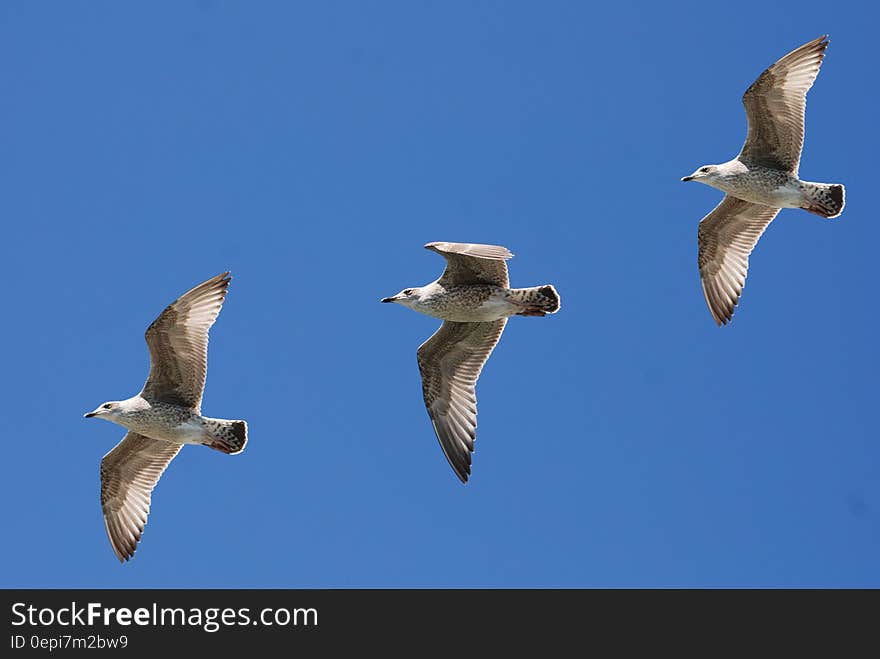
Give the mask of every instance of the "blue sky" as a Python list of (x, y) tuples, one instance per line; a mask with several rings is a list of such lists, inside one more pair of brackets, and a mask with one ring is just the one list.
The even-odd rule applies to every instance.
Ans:
[[(875, 262), (880, 226), (868, 203), (876, 170), (875, 7), (864, 3), (780, 3), (392, 2), (253, 3), (203, 0), (149, 3), (1, 3), (0, 34), (3, 308), (5, 442), (0, 493), (0, 585), (12, 587), (880, 586), (880, 452), (876, 422), (878, 354)], [(228, 268), (235, 278), (211, 339), (205, 414), (249, 421), (250, 443), (239, 457), (188, 446), (156, 487), (149, 524), (134, 560), (121, 567), (109, 547), (100, 514), (98, 464), (125, 431), (81, 416), (102, 402), (135, 394), (149, 369), (143, 330), (165, 306), (188, 288)], [(827, 31), (832, 45), (808, 101), (803, 178), (847, 184), (847, 210), (831, 222), (798, 210), (783, 210), (753, 253), (747, 287), (731, 326), (716, 328), (702, 297), (696, 264), (696, 223), (721, 199), (718, 190), (678, 181), (701, 164), (726, 161), (739, 150), (747, 127), (739, 97), (760, 72), (784, 53)], [(439, 322), (378, 299), (437, 278), (444, 263), (421, 245), (436, 240), (497, 243), (512, 249), (512, 285), (556, 284), (564, 305), (555, 317), (513, 318), (479, 381), (480, 424), (471, 483), (461, 486), (441, 453), (423, 405), (415, 352)]]

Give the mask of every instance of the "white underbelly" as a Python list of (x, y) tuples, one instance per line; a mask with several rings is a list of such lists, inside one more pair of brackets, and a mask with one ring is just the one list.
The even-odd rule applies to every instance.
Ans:
[(205, 435), (205, 428), (197, 421), (187, 421), (176, 426), (172, 429), (173, 437), (172, 441), (189, 444), (199, 444), (203, 443)]
[(153, 422), (131, 423), (125, 424), (128, 429), (155, 440), (186, 444), (201, 444), (206, 431), (198, 421), (188, 421), (172, 426)]
[(737, 188), (728, 192), (733, 196), (754, 203), (779, 208), (798, 208), (803, 204), (802, 193), (796, 183), (791, 183), (774, 189), (747, 189)]
[(481, 322), (485, 322), (497, 320), (508, 317), (520, 309), (508, 300), (500, 295), (494, 295), (487, 300), (483, 304), (478, 310), (481, 316)]
[(518, 311), (518, 308), (500, 295), (493, 295), (482, 303), (479, 307), (475, 308), (455, 310), (445, 310), (442, 316), (444, 320), (449, 320), (457, 322), (490, 322), (506, 318)]
[(795, 184), (790, 184), (778, 190), (778, 205), (782, 208), (800, 208), (803, 204), (803, 191)]

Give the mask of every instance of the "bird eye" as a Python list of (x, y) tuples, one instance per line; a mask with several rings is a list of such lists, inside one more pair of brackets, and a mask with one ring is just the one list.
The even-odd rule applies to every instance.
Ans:
[(699, 170), (704, 173), (709, 172), (710, 168), (708, 167), (704, 167)]
[(109, 403), (102, 406), (105, 409), (109, 409), (113, 406)]
[(408, 296), (412, 294), (413, 293), (413, 289), (405, 289), (403, 293)]

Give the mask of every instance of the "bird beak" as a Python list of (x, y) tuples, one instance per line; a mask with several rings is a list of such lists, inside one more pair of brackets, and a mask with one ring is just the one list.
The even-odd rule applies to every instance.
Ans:
[(383, 303), (388, 303), (395, 302), (397, 298), (393, 296), (389, 297), (383, 298), (379, 301)]
[(91, 412), (84, 414), (84, 418), (91, 418), (97, 415), (97, 412)]
[(694, 179), (694, 177), (693, 175), (689, 175), (682, 178), (681, 179), (682, 182), (686, 182), (690, 181)]

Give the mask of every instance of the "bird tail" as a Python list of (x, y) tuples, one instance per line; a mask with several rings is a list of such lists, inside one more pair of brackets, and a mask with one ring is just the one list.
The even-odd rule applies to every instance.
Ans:
[(845, 187), (841, 184), (808, 183), (805, 188), (803, 197), (804, 203), (801, 208), (826, 218), (834, 218), (841, 214), (845, 205)]
[(556, 289), (550, 284), (536, 287), (519, 289), (513, 289), (511, 292), (511, 297), (514, 302), (522, 306), (523, 310), (517, 313), (517, 315), (528, 316), (543, 316), (547, 314), (555, 313), (559, 310), (561, 305), (560, 298)]
[(247, 423), (242, 420), (209, 419), (207, 425), (208, 431), (206, 445), (225, 454), (237, 454), (243, 451), (247, 442)]

